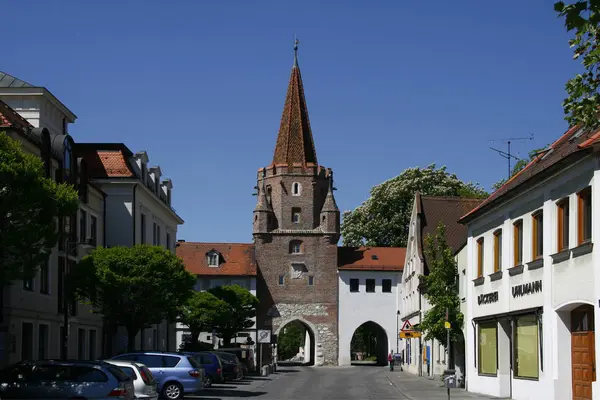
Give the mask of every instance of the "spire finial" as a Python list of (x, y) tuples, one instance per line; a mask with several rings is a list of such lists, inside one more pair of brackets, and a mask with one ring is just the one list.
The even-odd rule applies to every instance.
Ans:
[(299, 40), (298, 40), (295, 35), (294, 46), (294, 67), (298, 67), (298, 63), (297, 58), (298, 48)]

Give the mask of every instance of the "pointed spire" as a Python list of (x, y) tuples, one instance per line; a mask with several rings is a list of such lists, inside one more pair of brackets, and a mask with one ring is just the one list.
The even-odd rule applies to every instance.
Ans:
[(303, 85), (297, 59), (298, 40), (296, 39), (294, 45), (294, 49), (295, 53), (294, 62), (289, 82), (276, 145), (273, 160), (273, 164), (288, 164), (286, 165), (300, 164), (305, 167), (308, 164), (317, 164), (317, 158), (309, 120), (305, 96), (304, 95)]
[(333, 186), (333, 173), (330, 169), (329, 174), (329, 187), (324, 204), (322, 208), (321, 212), (338, 212), (339, 210), (333, 194), (334, 187)]
[(270, 211), (272, 210), (271, 206), (268, 201), (267, 196), (264, 178), (262, 181), (262, 186), (259, 190), (257, 202), (257, 204), (255, 208), (255, 211)]

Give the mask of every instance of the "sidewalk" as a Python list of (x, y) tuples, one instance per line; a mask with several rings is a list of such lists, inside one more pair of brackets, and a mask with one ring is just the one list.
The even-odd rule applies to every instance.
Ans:
[[(392, 371), (386, 370), (385, 373), (390, 382), (403, 394), (411, 400), (447, 400), (447, 389), (443, 387), (443, 383), (439, 378), (431, 379), (414, 375), (407, 372), (402, 372), (398, 370)], [(468, 392), (464, 389), (459, 388), (450, 390), (450, 400), (469, 400), (502, 399)]]

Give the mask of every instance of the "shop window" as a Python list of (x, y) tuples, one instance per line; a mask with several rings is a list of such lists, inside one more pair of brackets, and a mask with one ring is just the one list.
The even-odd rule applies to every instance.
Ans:
[(479, 342), (478, 348), (479, 352), (478, 369), (479, 374), (486, 375), (497, 375), (497, 322), (489, 322), (487, 323), (480, 323), (478, 326), (478, 334)]
[(591, 240), (592, 215), (591, 210), (591, 188), (589, 187), (578, 193), (578, 245), (580, 245)]
[(532, 246), (533, 260), (537, 259), (543, 256), (543, 212), (540, 210), (532, 215)]
[(557, 203), (557, 252), (560, 252), (569, 248), (569, 198), (566, 198)]
[(523, 256), (523, 220), (518, 220), (520, 221), (515, 222), (513, 226), (513, 241), (514, 246), (513, 250), (514, 254), (514, 266), (518, 266), (522, 264)]
[(477, 278), (482, 277), (483, 275), (484, 250), (484, 238), (481, 238), (477, 240)]
[(538, 331), (537, 319), (534, 313), (529, 315), (519, 316), (516, 320), (516, 327), (514, 344), (515, 364), (515, 377), (526, 378), (532, 378), (537, 379), (539, 376), (539, 360)]
[(494, 232), (494, 272), (500, 271), (502, 268), (502, 230), (500, 229)]

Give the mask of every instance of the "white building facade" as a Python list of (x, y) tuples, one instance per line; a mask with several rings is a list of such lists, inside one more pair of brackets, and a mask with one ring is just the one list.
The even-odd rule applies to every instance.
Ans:
[(517, 399), (600, 399), (600, 389), (596, 383), (596, 345), (595, 329), (597, 317), (594, 309), (600, 295), (600, 275), (595, 267), (600, 261), (600, 252), (594, 245), (594, 239), (600, 236), (600, 225), (592, 223), (595, 214), (600, 208), (600, 167), (595, 144), (598, 134), (573, 128), (542, 153), (522, 171), (462, 220), (468, 227), (466, 285), (467, 315), (466, 322), (467, 342), (471, 351), (466, 362), (469, 391)]

